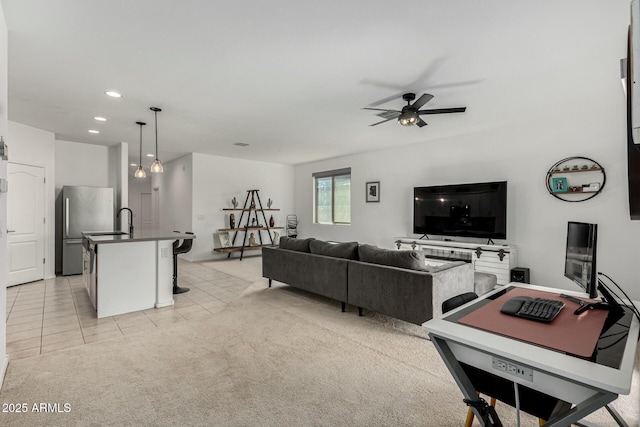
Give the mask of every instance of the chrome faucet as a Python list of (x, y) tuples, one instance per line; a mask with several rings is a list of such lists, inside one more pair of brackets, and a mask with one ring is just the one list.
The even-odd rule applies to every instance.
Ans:
[(119, 217), (121, 212), (124, 210), (130, 211), (129, 212), (129, 233), (132, 238), (133, 236), (134, 227), (133, 224), (133, 213), (131, 209), (127, 207), (124, 207), (119, 210), (117, 214), (117, 218)]

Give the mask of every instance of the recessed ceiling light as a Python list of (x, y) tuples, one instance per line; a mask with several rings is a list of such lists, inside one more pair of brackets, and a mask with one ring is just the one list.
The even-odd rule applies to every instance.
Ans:
[(101, 121), (103, 122), (107, 121), (107, 119), (103, 117), (97, 116), (93, 118), (97, 121)]
[(131, 163), (130, 166), (136, 167), (137, 165), (137, 163)]
[(121, 94), (115, 91), (105, 91), (105, 94), (111, 97), (117, 98), (121, 98), (122, 96)]
[(99, 134), (100, 132), (97, 130), (91, 129), (87, 132), (95, 134)]
[(246, 147), (250, 145), (248, 143), (236, 142), (234, 143), (233, 144), (233, 145), (241, 147)]
[(156, 155), (152, 154), (146, 154), (147, 157), (153, 157)]

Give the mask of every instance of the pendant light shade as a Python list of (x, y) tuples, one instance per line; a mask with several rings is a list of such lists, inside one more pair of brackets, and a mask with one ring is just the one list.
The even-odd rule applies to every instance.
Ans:
[(150, 168), (150, 172), (155, 173), (163, 173), (163, 168), (162, 164), (158, 158), (158, 141), (157, 118), (157, 113), (163, 110), (157, 107), (150, 107), (150, 111), (154, 111), (155, 119), (155, 129), (156, 145), (156, 149), (155, 153), (156, 155), (155, 160)]
[(134, 175), (135, 178), (146, 178), (146, 173), (142, 165), (142, 127), (147, 124), (143, 122), (136, 122), (140, 127), (140, 158), (139, 162), (138, 167), (135, 172)]

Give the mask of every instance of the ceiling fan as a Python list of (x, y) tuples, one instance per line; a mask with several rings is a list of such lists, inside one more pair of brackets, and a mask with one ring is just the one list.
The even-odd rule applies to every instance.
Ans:
[(385, 119), (385, 120), (375, 123), (369, 126), (375, 126), (389, 121), (395, 119), (403, 126), (409, 126), (416, 125), (422, 127), (428, 124), (419, 115), (423, 115), (466, 112), (466, 107), (443, 108), (439, 109), (420, 110), (421, 107), (431, 100), (435, 96), (425, 93), (412, 104), (411, 103), (415, 98), (415, 93), (405, 93), (402, 97), (408, 104), (400, 110), (391, 110), (365, 107), (364, 110), (382, 111), (376, 115)]

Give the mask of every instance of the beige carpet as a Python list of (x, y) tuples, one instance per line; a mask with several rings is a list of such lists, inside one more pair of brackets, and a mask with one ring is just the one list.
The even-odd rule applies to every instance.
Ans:
[[(178, 323), (173, 327), (88, 345), (17, 361), (10, 364), (0, 398), (1, 403), (27, 403), (28, 413), (0, 413), (0, 426), (120, 426), (124, 425), (181, 426), (463, 426), (466, 410), (459, 390), (420, 327), (374, 315), (359, 317), (354, 309), (341, 314), (339, 304), (286, 286), (266, 287), (266, 281), (259, 281), (224, 310), (210, 318)], [(638, 425), (638, 393), (617, 403), (630, 425)], [(47, 413), (30, 412), (34, 403), (58, 403), (62, 412), (67, 402), (71, 412)], [(497, 407), (505, 426), (515, 426), (514, 409), (503, 404)], [(605, 426), (614, 425), (605, 413), (593, 417)], [(537, 421), (523, 414), (523, 426), (538, 426)]]

